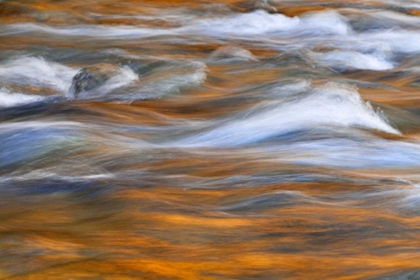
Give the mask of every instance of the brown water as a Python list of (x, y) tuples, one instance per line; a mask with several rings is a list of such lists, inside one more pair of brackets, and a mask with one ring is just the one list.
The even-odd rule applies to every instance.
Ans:
[[(53, 1), (0, 1), (0, 279), (409, 279), (420, 279), (420, 17), (420, 1), (234, 1)], [(81, 68), (110, 73), (100, 84), (80, 92), (74, 92), (73, 78)]]

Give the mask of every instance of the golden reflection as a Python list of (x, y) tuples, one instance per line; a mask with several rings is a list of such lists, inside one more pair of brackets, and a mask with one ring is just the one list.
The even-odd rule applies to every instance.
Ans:
[[(57, 129), (68, 129), (66, 121), (80, 124), (71, 135), (46, 135), (53, 139), (70, 138), (78, 144), (77, 148), (65, 146), (41, 156), (16, 148), (23, 159), (18, 165), (8, 164), (2, 171), (0, 214), (0, 279), (316, 279), (335, 280), (368, 279), (382, 275), (419, 269), (420, 247), (420, 220), (418, 208), (418, 170), (414, 167), (333, 167), (318, 161), (316, 165), (288, 163), (288, 152), (295, 156), (300, 150), (275, 153), (264, 143), (245, 148), (240, 147), (219, 151), (219, 147), (185, 150), (174, 144), (178, 138), (228, 122), (232, 116), (244, 119), (256, 108), (265, 108), (273, 102), (298, 102), (307, 92), (290, 101), (286, 90), (270, 95), (266, 93), (280, 82), (309, 81), (313, 88), (333, 81), (355, 85), (362, 99), (371, 103), (374, 112), (386, 115), (388, 121), (403, 133), (399, 135), (357, 127), (364, 138), (357, 143), (379, 138), (392, 148), (400, 143), (411, 144), (420, 139), (418, 71), (404, 71), (417, 63), (414, 58), (399, 68), (385, 71), (360, 70), (338, 71), (311, 61), (311, 52), (328, 52), (335, 49), (331, 41), (304, 52), (289, 53), (283, 50), (291, 38), (269, 41), (278, 48), (234, 38), (204, 38), (199, 34), (176, 42), (171, 34), (153, 38), (115, 38), (109, 41), (82, 36), (65, 37), (32, 32), (13, 34), (0, 41), (2, 60), (31, 51), (43, 56), (49, 56), (77, 69), (97, 62), (93, 54), (120, 49), (126, 51), (124, 59), (107, 58), (107, 63), (130, 63), (140, 57), (145, 60), (198, 60), (207, 62), (210, 54), (229, 41), (250, 51), (258, 60), (248, 64), (208, 64), (205, 70), (207, 76), (202, 85), (179, 89), (165, 97), (110, 102), (101, 100), (54, 102), (43, 107), (27, 107), (27, 111), (2, 111), (1, 119), (5, 125), (64, 121)], [(0, 23), (4, 26), (17, 23), (34, 23), (53, 27), (101, 25), (111, 27), (132, 25), (138, 28), (178, 28), (181, 24), (158, 18), (172, 8), (182, 15), (187, 8), (201, 17), (212, 3), (216, 11), (243, 12), (254, 10), (256, 6), (249, 1), (231, 0), (205, 1), (170, 0), (88, 1), (4, 1), (0, 3)], [(279, 12), (290, 17), (328, 9), (381, 9), (386, 5), (376, 1), (269, 1)], [(14, 85), (13, 81), (0, 84), (20, 92), (48, 97), (58, 95), (58, 90), (23, 84)], [(42, 137), (38, 141), (36, 126), (29, 133), (34, 145), (46, 140)], [(416, 7), (404, 9), (404, 15), (420, 15)], [(44, 179), (26, 183), (22, 174)], [(357, 138), (353, 129), (350, 135), (340, 136), (342, 141)], [(140, 75), (139, 81), (155, 81), (145, 75)], [(16, 141), (12, 136), (0, 144), (6, 145)], [(397, 149), (393, 155), (397, 162), (402, 152)], [(94, 179), (95, 183), (83, 184), (85, 177)], [(318, 140), (308, 138), (304, 144), (309, 145)], [(387, 8), (397, 12), (397, 6), (389, 4)], [(50, 183), (62, 191), (50, 191)], [(76, 58), (84, 51), (89, 58)], [(352, 161), (343, 156), (336, 161)], [(378, 150), (376, 157), (380, 158), (382, 150)], [(292, 141), (285, 136), (284, 143)]]

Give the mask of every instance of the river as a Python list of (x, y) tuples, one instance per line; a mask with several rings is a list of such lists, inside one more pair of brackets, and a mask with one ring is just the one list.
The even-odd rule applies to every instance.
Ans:
[(420, 279), (420, 0), (337, 1), (244, 1), (236, 0), (198, 1), (168, 0), (22, 1), (2, 0), (0, 8), (0, 279)]

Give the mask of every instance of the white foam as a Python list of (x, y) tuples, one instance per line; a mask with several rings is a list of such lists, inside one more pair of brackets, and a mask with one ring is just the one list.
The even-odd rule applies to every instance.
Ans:
[[(389, 30), (385, 30), (365, 32), (363, 33), (334, 38), (327, 43), (344, 51), (355, 51), (364, 54), (372, 55), (381, 61), (382, 60), (388, 60), (388, 57), (392, 57), (392, 55), (396, 53), (407, 54), (415, 54), (420, 53), (420, 44), (417, 43), (420, 41), (420, 32), (404, 30), (405, 29), (393, 29)], [(304, 40), (300, 42), (301, 47), (306, 47), (306, 45), (311, 44), (325, 45), (325, 37), (317, 37), (319, 38), (314, 38), (309, 41)], [(367, 58), (371, 60), (373, 58)]]
[(118, 70), (118, 73), (107, 81), (101, 86), (92, 90), (80, 93), (77, 98), (86, 100), (91, 99), (107, 99), (123, 101), (129, 101), (149, 99), (150, 98), (155, 99), (170, 94), (177, 93), (182, 89), (188, 87), (193, 87), (201, 85), (205, 80), (207, 76), (207, 67), (205, 63), (198, 61), (180, 63), (179, 65), (163, 67), (157, 71), (145, 77), (140, 77), (128, 67), (123, 67)]
[(314, 54), (314, 57), (318, 59), (321, 63), (326, 65), (332, 68), (341, 70), (352, 69), (379, 70), (389, 70), (394, 68), (394, 64), (392, 63), (381, 53), (365, 54), (354, 51), (333, 51), (323, 54)]
[(192, 87), (201, 85), (206, 79), (207, 74), (205, 69), (201, 69), (195, 72), (182, 75), (175, 75), (161, 82), (157, 85), (156, 90), (164, 94), (169, 93), (179, 92), (180, 89), (186, 87)]
[(67, 91), (71, 84), (73, 76), (77, 73), (77, 69), (70, 68), (58, 63), (47, 61), (45, 59), (38, 57), (23, 57), (11, 60), (10, 60), (5, 63), (0, 65), (0, 81), (5, 81), (20, 84), (25, 84), (39, 87), (43, 87), (55, 89), (63, 93)]
[(299, 27), (301, 33), (306, 33), (314, 35), (339, 35), (343, 36), (348, 35), (353, 33), (353, 32), (345, 17), (340, 14), (336, 12), (331, 10), (316, 12), (307, 14), (302, 16), (301, 23)]
[(218, 35), (257, 35), (266, 33), (270, 33), (278, 31), (290, 30), (298, 26), (300, 21), (298, 17), (290, 18), (280, 14), (276, 15), (272, 15), (262, 10), (258, 10), (247, 14), (238, 14), (216, 19), (206, 19), (198, 21), (189, 27), (189, 30), (200, 32), (204, 34), (220, 36)]
[(198, 61), (191, 61), (193, 62), (184, 63), (180, 65), (166, 68), (156, 73), (156, 77), (149, 77), (149, 79), (145, 78), (138, 89), (130, 93), (127, 93), (123, 99), (132, 99), (130, 100), (149, 98), (158, 98), (168, 94), (177, 93), (183, 88), (199, 86), (206, 81), (208, 68), (205, 63)]
[(0, 36), (23, 33), (30, 33), (39, 32), (67, 36), (111, 37), (134, 37), (143, 38), (163, 35), (186, 34), (191, 33), (218, 37), (233, 36), (272, 35), (278, 33), (294, 37), (296, 33), (303, 34), (327, 35), (329, 34), (344, 35), (350, 33), (351, 29), (344, 17), (334, 11), (324, 11), (305, 15), (301, 18), (297, 17), (290, 17), (280, 14), (270, 14), (263, 10), (257, 10), (249, 13), (240, 13), (219, 18), (211, 17), (204, 19), (184, 21), (185, 25), (179, 28), (146, 28), (135, 26), (109, 26), (103, 25), (97, 26), (91, 25), (65, 26), (67, 27), (52, 26), (30, 23), (10, 24), (4, 26)]
[(296, 79), (286, 83), (278, 85), (277, 85), (269, 89), (265, 95), (264, 93), (264, 97), (273, 98), (278, 98), (292, 96), (302, 92), (309, 91), (311, 87), (311, 82), (310, 80), (300, 79)]
[(0, 88), (0, 107), (12, 107), (26, 104), (43, 100), (46, 97), (35, 95), (30, 95), (19, 93), (12, 93), (8, 90), (4, 88)]
[[(326, 45), (338, 47), (342, 52), (334, 52), (326, 54), (320, 58), (328, 64), (335, 64), (340, 63), (348, 68), (378, 70), (387, 70), (395, 66), (391, 58), (394, 53), (413, 54), (420, 52), (420, 34), (417, 30), (395, 29), (370, 31), (358, 34), (353, 31), (345, 17), (334, 11), (325, 11), (308, 13), (298, 17), (290, 17), (280, 14), (270, 14), (262, 10), (258, 10), (248, 13), (240, 13), (219, 17), (209, 17), (202, 19), (192, 19), (184, 23), (184, 27), (174, 28), (144, 28), (136, 26), (81, 26), (55, 27), (30, 23), (5, 25), (3, 35), (11, 33), (28, 32), (41, 32), (66, 36), (87, 36), (101, 38), (128, 37), (141, 38), (165, 35), (180, 35), (184, 36), (193, 35), (206, 36), (220, 38), (238, 38), (250, 41), (257, 41), (271, 48), (282, 49), (310, 48), (316, 45)], [(406, 23), (410, 26), (417, 26), (419, 22), (418, 18), (391, 12), (376, 12), (374, 16), (381, 20), (395, 22), (396, 26)], [(255, 59), (248, 54), (243, 53), (242, 57), (251, 60)]]
[(359, 95), (356, 89), (345, 84), (329, 83), (327, 85), (317, 88), (309, 95), (301, 99), (295, 99), (289, 102), (272, 105), (271, 108), (260, 110), (260, 113), (250, 115), (242, 119), (235, 119), (226, 121), (218, 127), (209, 131), (190, 137), (181, 141), (180, 146), (208, 146), (213, 147), (242, 145), (262, 140), (272, 136), (285, 134), (296, 130), (316, 128), (322, 127), (326, 128), (343, 127), (361, 127), (374, 130), (382, 131), (393, 134), (400, 135), (400, 132), (392, 127), (378, 114), (373, 110), (369, 103), (364, 102)]
[(121, 67), (118, 72), (118, 74), (114, 76), (105, 83), (101, 88), (105, 89), (103, 90), (111, 91), (117, 88), (119, 88), (127, 85), (130, 84), (135, 81), (138, 81), (139, 79), (138, 75), (131, 69), (128, 67)]
[(187, 26), (181, 31), (197, 33), (218, 37), (231, 36), (246, 36), (278, 35), (295, 36), (296, 33), (303, 34), (332, 34), (343, 35), (348, 34), (351, 30), (350, 26), (345, 22), (344, 17), (333, 11), (328, 11), (309, 14), (301, 18), (295, 17), (291, 18), (281, 14), (270, 14), (262, 9), (244, 14), (237, 14), (221, 18), (200, 20), (189, 26)]
[(208, 69), (206, 64), (202, 62), (198, 61), (192, 61), (186, 65), (186, 69), (183, 71), (179, 71), (183, 74), (179, 75), (176, 75), (166, 81), (163, 86), (168, 88), (164, 92), (180, 91), (178, 90), (184, 87), (198, 86), (205, 82), (207, 77), (207, 73)]
[(349, 37), (335, 43), (338, 47), (355, 50), (362, 52), (390, 52), (408, 54), (419, 53), (420, 51), (420, 32), (403, 30), (381, 30), (383, 31), (368, 32), (360, 34), (356, 36)]
[(367, 47), (371, 46), (377, 49), (390, 49), (395, 52), (411, 54), (410, 53), (420, 53), (420, 32), (413, 31), (399, 30), (387, 30), (385, 31), (381, 31), (369, 33), (364, 33), (357, 37), (357, 41), (355, 43), (367, 46)]

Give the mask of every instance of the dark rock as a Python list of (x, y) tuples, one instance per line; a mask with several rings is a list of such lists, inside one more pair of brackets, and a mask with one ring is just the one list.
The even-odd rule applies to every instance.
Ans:
[(70, 97), (77, 98), (81, 93), (91, 91), (98, 88), (103, 85), (111, 78), (119, 73), (120, 67), (110, 64), (99, 64), (83, 68), (74, 76), (72, 84), (69, 91)]

